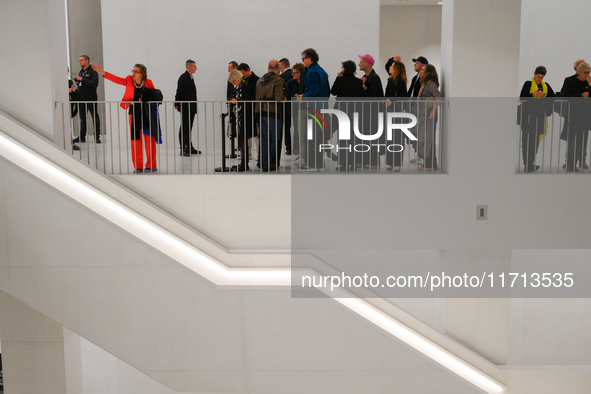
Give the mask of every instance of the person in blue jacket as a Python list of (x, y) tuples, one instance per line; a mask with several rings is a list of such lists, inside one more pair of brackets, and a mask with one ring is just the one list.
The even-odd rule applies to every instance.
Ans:
[[(303, 109), (314, 113), (314, 111), (319, 112), (321, 108), (325, 108), (330, 94), (330, 88), (328, 80), (328, 75), (318, 63), (319, 57), (316, 51), (309, 47), (302, 52), (302, 61), (307, 70), (305, 77), (305, 90), (302, 96), (304, 101), (309, 101), (308, 105), (304, 102)], [(311, 141), (306, 139), (307, 145), (307, 156), (305, 159), (306, 164), (300, 167), (300, 171), (312, 172), (324, 170), (323, 154), (319, 149), (319, 145), (325, 143), (328, 136), (329, 131), (322, 129), (314, 121), (314, 137)], [(300, 131), (304, 133), (308, 133), (305, 129)]]

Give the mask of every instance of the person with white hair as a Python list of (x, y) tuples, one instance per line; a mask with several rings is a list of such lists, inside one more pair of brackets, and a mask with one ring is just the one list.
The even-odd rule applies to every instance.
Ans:
[(234, 112), (234, 118), (236, 122), (236, 126), (238, 138), (238, 143), (241, 154), (241, 161), (239, 165), (235, 165), (231, 167), (231, 171), (236, 172), (244, 172), (248, 170), (249, 155), (248, 152), (248, 139), (252, 138), (252, 128), (245, 129), (245, 104), (236, 103), (244, 100), (244, 95), (243, 88), (244, 84), (243, 80), (244, 76), (240, 71), (234, 69), (230, 71), (228, 82), (232, 84), (233, 88), (233, 92), (231, 92), (231, 102), (237, 105), (232, 105), (231, 107)]
[[(577, 69), (580, 64), (585, 62), (585, 60), (583, 59), (577, 59), (574, 63), (574, 68), (575, 74), (569, 77), (565, 78), (561, 92), (564, 91), (565, 85), (569, 79), (570, 78), (574, 78), (578, 76)], [(583, 154), (582, 159), (582, 167), (583, 169), (587, 169), (589, 168), (586, 162), (587, 153), (585, 148), (582, 154)], [(562, 167), (563, 168), (567, 168), (566, 157), (566, 152), (565, 155), (565, 162)], [(591, 77), (587, 77), (587, 81), (591, 84)], [(585, 146), (586, 148), (586, 143), (587, 141), (585, 140)]]
[(588, 100), (590, 89), (588, 79), (591, 73), (591, 65), (586, 62), (582, 62), (577, 67), (577, 74), (566, 79), (561, 94), (564, 97), (569, 97), (569, 117), (567, 122), (565, 122), (560, 138), (567, 142), (567, 172), (579, 172), (575, 164), (580, 164), (582, 168), (585, 168), (584, 155), (586, 148), (589, 130), (591, 127), (591, 101)]

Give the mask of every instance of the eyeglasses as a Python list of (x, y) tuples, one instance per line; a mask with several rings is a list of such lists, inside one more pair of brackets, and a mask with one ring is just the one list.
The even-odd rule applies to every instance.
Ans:
[(591, 72), (591, 71), (587, 71), (583, 72), (583, 74), (590, 74)]
[(302, 61), (305, 61), (303, 60), (308, 59), (308, 57), (302, 57)]
[(134, 74), (138, 74), (141, 72), (136, 70), (132, 70), (130, 71)]

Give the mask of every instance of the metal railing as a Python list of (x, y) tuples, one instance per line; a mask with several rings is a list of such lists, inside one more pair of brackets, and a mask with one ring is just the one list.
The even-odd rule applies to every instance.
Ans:
[(520, 99), (517, 111), (518, 138), (519, 140), (518, 161), (516, 169), (516, 173), (554, 173), (589, 172), (587, 157), (589, 150), (588, 132), (591, 126), (591, 100), (580, 98), (545, 98)]
[[(385, 100), (333, 100), (323, 101), (239, 101), (234, 103), (223, 101), (124, 103), (112, 101), (86, 102), (56, 102), (56, 111), (64, 126), (60, 144), (70, 153), (88, 165), (107, 175), (153, 172), (160, 174), (271, 173), (291, 174), (312, 172), (333, 173), (439, 173), (441, 168), (442, 125), (448, 103), (444, 100), (398, 100), (387, 106)], [(287, 146), (285, 133), (289, 133)], [(129, 108), (136, 112), (131, 116)]]

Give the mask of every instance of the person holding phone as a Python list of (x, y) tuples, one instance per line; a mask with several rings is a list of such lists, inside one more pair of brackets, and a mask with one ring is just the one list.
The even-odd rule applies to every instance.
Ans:
[(539, 144), (547, 132), (547, 117), (552, 114), (552, 107), (553, 101), (549, 100), (538, 100), (545, 97), (555, 97), (556, 95), (550, 85), (543, 80), (547, 72), (545, 66), (539, 66), (535, 69), (533, 78), (525, 82), (520, 93), (520, 98), (523, 100), (520, 115), (521, 119), (522, 141), (522, 158), (526, 172), (534, 172), (541, 167), (535, 164), (535, 160)]

